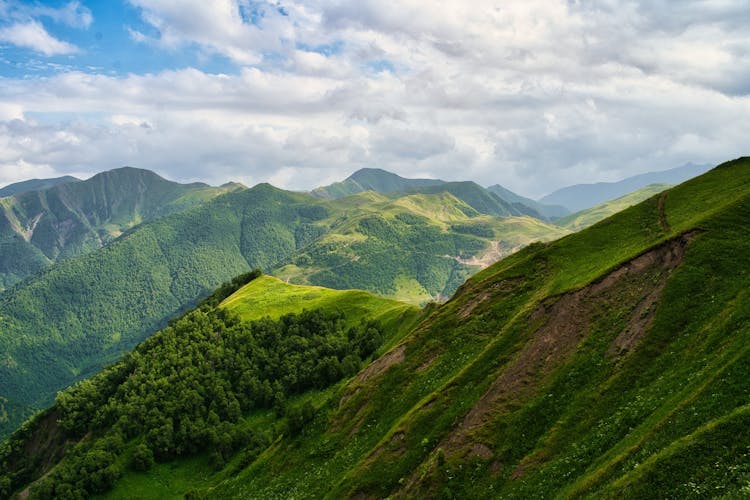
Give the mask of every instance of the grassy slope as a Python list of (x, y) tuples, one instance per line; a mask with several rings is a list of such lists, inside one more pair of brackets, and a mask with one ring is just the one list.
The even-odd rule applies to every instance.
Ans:
[[(750, 161), (745, 159), (721, 166), (711, 172), (628, 209), (584, 231), (547, 245), (534, 245), (479, 273), (403, 341), (405, 358), (377, 376), (353, 380), (298, 440), (276, 444), (244, 471), (210, 491), (211, 496), (254, 498), (373, 496), (537, 497), (568, 496), (684, 497), (729, 494), (739, 497), (748, 493), (750, 440), (747, 434), (750, 356), (750, 310), (748, 298), (750, 259)], [(592, 300), (575, 349), (564, 356), (553, 350), (548, 361), (530, 365), (522, 378), (531, 388), (508, 394), (505, 401), (486, 399), (494, 382), (514, 372), (537, 331), (555, 318), (555, 304), (577, 297), (572, 291), (596, 289), (586, 286), (651, 248), (657, 248), (686, 231), (695, 231), (681, 265), (671, 272), (652, 265), (623, 276)], [(607, 353), (629, 323), (642, 316), (651, 318), (643, 337), (624, 352)], [(478, 426), (463, 428), (467, 413), (476, 408), (488, 410)], [(645, 295), (662, 287), (649, 312), (638, 309)]]
[(555, 221), (556, 224), (572, 231), (578, 231), (594, 224), (610, 216), (661, 192), (671, 187), (666, 184), (651, 184), (626, 195), (623, 196), (561, 218)]
[(294, 313), (315, 309), (334, 310), (342, 313), (349, 322), (357, 322), (364, 317), (378, 320), (391, 329), (399, 329), (405, 315), (410, 315), (419, 309), (408, 304), (376, 296), (361, 290), (336, 290), (314, 286), (291, 285), (271, 276), (262, 276), (249, 283), (222, 302), (220, 306), (237, 313), (247, 322), (267, 317), (277, 319), (285, 314)]

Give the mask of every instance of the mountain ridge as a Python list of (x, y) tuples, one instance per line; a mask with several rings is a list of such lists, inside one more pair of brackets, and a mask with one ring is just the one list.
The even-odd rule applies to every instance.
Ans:
[(12, 195), (19, 194), (29, 191), (37, 191), (47, 189), (63, 183), (75, 182), (79, 182), (82, 180), (72, 176), (67, 175), (55, 178), (33, 179), (12, 183), (0, 188), (0, 198), (7, 197)]
[(130, 167), (123, 167), (97, 174), (87, 180), (61, 183), (38, 190), (25, 191), (0, 199), (0, 290), (9, 286), (48, 267), (58, 260), (85, 253), (103, 246), (117, 237), (124, 231), (140, 223), (189, 208), (221, 194), (239, 188), (236, 184), (215, 188), (203, 183), (181, 184), (166, 180), (152, 171)]

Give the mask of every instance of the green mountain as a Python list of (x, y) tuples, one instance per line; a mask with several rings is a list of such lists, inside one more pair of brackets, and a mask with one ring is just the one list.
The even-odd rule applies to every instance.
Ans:
[[(483, 216), (450, 194), (390, 197), (369, 192), (338, 200), (326, 200), (299, 193), (292, 193), (265, 184), (228, 193), (194, 207), (135, 226), (99, 250), (62, 261), (0, 294), (0, 396), (4, 401), (0, 414), (0, 436), (11, 432), (36, 408), (48, 406), (57, 391), (100, 370), (103, 365), (118, 358), (177, 313), (190, 306), (223, 281), (257, 266), (296, 283), (368, 290), (389, 297), (403, 297), (416, 304), (449, 296), (468, 276), (531, 241), (553, 239), (569, 231), (526, 217), (497, 218)], [(444, 211), (456, 214), (449, 223), (437, 219)]]
[(373, 168), (364, 168), (357, 171), (343, 181), (315, 189), (310, 193), (315, 196), (330, 199), (335, 199), (367, 191), (373, 191), (383, 193), (403, 192), (418, 188), (443, 184), (444, 181), (433, 179), (410, 179), (401, 177), (385, 170)]
[[(305, 246), (273, 270), (273, 274), (300, 284), (315, 284), (338, 289), (361, 288), (416, 304), (448, 297), (473, 273), (535, 241), (547, 241), (565, 235), (566, 231), (531, 217), (499, 217), (485, 214), (499, 207), (493, 198), (475, 198), (473, 206), (451, 194), (452, 190), (464, 195), (468, 192), (453, 188), (480, 187), (473, 183), (446, 183), (447, 190), (432, 194), (414, 193), (396, 197), (369, 192), (333, 201), (331, 216), (323, 221), (331, 230)], [(486, 211), (482, 214), (475, 207)]]
[(490, 192), (496, 195), (502, 199), (510, 203), (523, 205), (532, 209), (546, 218), (552, 220), (558, 219), (570, 214), (570, 210), (561, 205), (548, 205), (519, 195), (497, 184), (485, 188)]
[(0, 198), (9, 196), (29, 191), (38, 191), (51, 188), (59, 184), (74, 182), (78, 182), (81, 180), (72, 176), (61, 176), (63, 177), (44, 179), (33, 179), (10, 184), (0, 189)]
[(642, 201), (658, 194), (670, 187), (668, 184), (652, 184), (647, 186), (613, 200), (608, 201), (587, 209), (582, 210), (573, 214), (557, 219), (555, 223), (560, 226), (574, 231), (578, 231)]
[(486, 189), (471, 181), (463, 181), (461, 182), (450, 182), (442, 184), (438, 186), (429, 186), (413, 189), (412, 192), (417, 192), (427, 194), (433, 194), (442, 192), (446, 192), (450, 193), (467, 204), (479, 213), (489, 215), (499, 216), (503, 217), (528, 215), (540, 219), (546, 219), (535, 210), (521, 203), (507, 201), (492, 193)]
[(544, 220), (562, 216), (570, 213), (564, 207), (548, 206), (518, 195), (498, 185), (486, 189), (471, 181), (457, 182), (447, 182), (435, 179), (407, 179), (381, 169), (366, 168), (359, 170), (343, 181), (315, 189), (310, 194), (329, 199), (336, 199), (368, 191), (386, 194), (395, 194), (400, 195), (414, 193), (435, 194), (449, 192), (481, 214), (499, 216), (514, 216), (527, 215)]
[[(324, 309), (250, 323), (225, 308), (242, 278), (141, 345), (134, 353), (93, 378), (59, 395), (56, 404), (20, 429), (0, 452), (4, 492), (21, 491), (31, 485), (30, 498), (100, 493), (112, 498), (435, 498), (661, 498), (746, 497), (749, 491), (750, 415), (750, 275), (750, 159), (738, 159), (629, 208), (582, 231), (550, 243), (532, 245), (474, 275), (446, 302), (386, 323), (365, 314), (358, 327), (345, 332), (355, 321), (327, 303)], [(262, 308), (272, 294), (251, 284), (242, 293)]]
[[(42, 190), (17, 192), (11, 196), (0, 199), (0, 290), (48, 267), (58, 260), (82, 254), (100, 248), (120, 235), (124, 231), (142, 222), (189, 208), (230, 190), (237, 189), (240, 185), (228, 185), (218, 188), (199, 183), (185, 185), (165, 180), (151, 171), (126, 167), (99, 174), (85, 181), (63, 182)], [(29, 181), (25, 186), (46, 186), (57, 180)]]

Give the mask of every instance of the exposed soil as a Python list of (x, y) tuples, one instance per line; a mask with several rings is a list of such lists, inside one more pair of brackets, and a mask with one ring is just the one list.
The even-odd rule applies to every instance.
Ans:
[(406, 346), (402, 344), (383, 355), (372, 363), (362, 371), (359, 374), (355, 379), (354, 383), (363, 383), (372, 378), (384, 373), (387, 369), (396, 364), (403, 362), (405, 358), (405, 352)]
[(516, 249), (512, 249), (504, 250), (499, 241), (491, 241), (488, 249), (481, 255), (474, 256), (468, 259), (464, 259), (459, 257), (455, 257), (455, 260), (463, 264), (473, 266), (477, 266), (483, 269), (490, 266), (504, 257), (518, 250)]
[(378, 376), (383, 373), (392, 366), (403, 362), (405, 358), (405, 344), (401, 344), (374, 361), (357, 375), (355, 379), (349, 384), (346, 392), (341, 398), (339, 402), (339, 408), (342, 408), (352, 397), (356, 395), (366, 381)]
[[(531, 336), (514, 360), (504, 367), (488, 390), (441, 445), (447, 454), (460, 455), (472, 454), (476, 443), (472, 444), (474, 432), (491, 422), (495, 416), (510, 404), (528, 399), (539, 387), (547, 375), (568, 361), (574, 354), (579, 344), (588, 334), (597, 311), (610, 306), (615, 299), (618, 285), (624, 284), (624, 280), (636, 278), (647, 271), (654, 271), (659, 278), (657, 283), (649, 287), (637, 287), (628, 297), (627, 303), (617, 305), (630, 308), (630, 318), (626, 326), (614, 341), (610, 350), (619, 353), (632, 349), (645, 332), (653, 317), (656, 303), (664, 287), (668, 273), (679, 265), (693, 235), (687, 235), (672, 240), (635, 258), (596, 281), (580, 289), (560, 296), (554, 302), (539, 305), (529, 318), (530, 325), (547, 319)], [(492, 453), (483, 452), (490, 459)]]
[(490, 286), (488, 290), (478, 295), (474, 298), (466, 302), (458, 312), (459, 318), (464, 319), (471, 315), (472, 312), (481, 304), (489, 299), (501, 294), (505, 294), (510, 293), (516, 290), (524, 280), (522, 277), (514, 277), (512, 278), (507, 278), (497, 282)]

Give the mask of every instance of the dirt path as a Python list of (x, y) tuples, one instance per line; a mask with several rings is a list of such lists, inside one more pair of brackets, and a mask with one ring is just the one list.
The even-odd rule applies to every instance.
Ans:
[(671, 228), (668, 222), (666, 213), (665, 208), (665, 202), (667, 193), (663, 192), (659, 197), (658, 202), (658, 216), (659, 224), (665, 233), (671, 233)]

